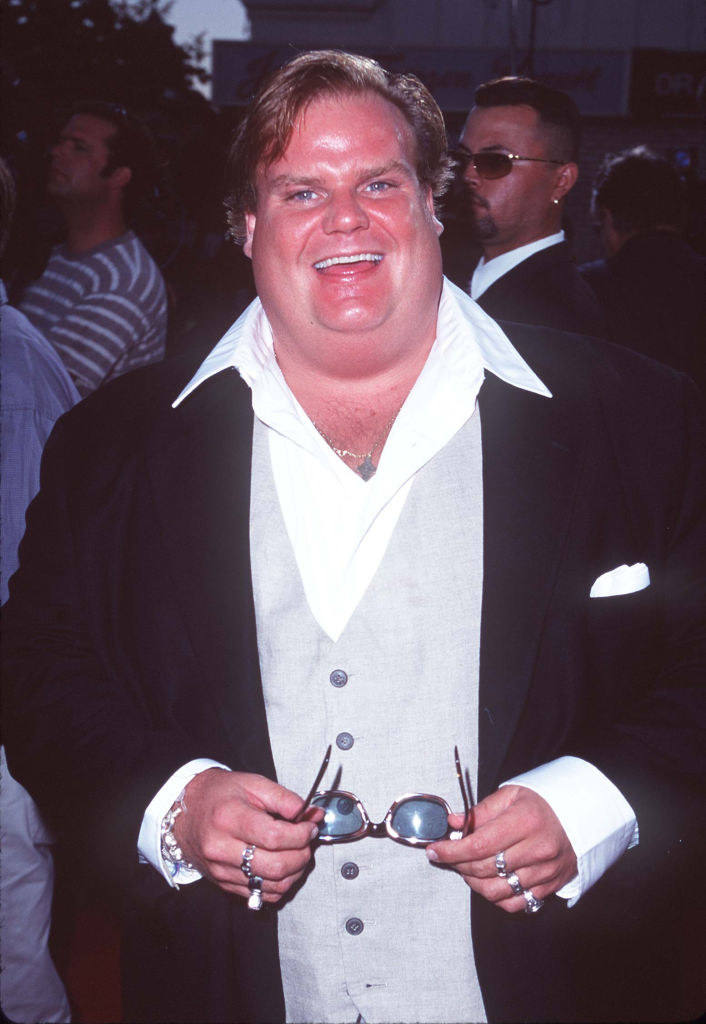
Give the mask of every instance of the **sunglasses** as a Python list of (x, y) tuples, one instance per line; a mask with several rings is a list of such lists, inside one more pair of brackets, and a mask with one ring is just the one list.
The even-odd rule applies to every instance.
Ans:
[(404, 794), (392, 804), (382, 822), (376, 823), (371, 821), (361, 801), (352, 793), (336, 789), (317, 793), (317, 788), (328, 764), (331, 750), (329, 746), (314, 784), (295, 820), (300, 820), (308, 806), (321, 807), (325, 813), (324, 818), (319, 824), (318, 841), (323, 843), (350, 842), (366, 836), (391, 839), (412, 846), (424, 846), (443, 839), (459, 839), (469, 834), (471, 821), (471, 789), (468, 771), (462, 772), (457, 746), (454, 750), (456, 771), (461, 791), (464, 809), (464, 822), (461, 830), (449, 828), (448, 815), (453, 811), (442, 797), (424, 793)]
[(552, 159), (536, 158), (509, 153), (489, 151), (485, 152), (473, 153), (463, 146), (459, 146), (451, 155), (459, 166), (459, 170), (463, 173), (471, 163), (479, 175), (486, 180), (495, 180), (507, 176), (511, 172), (516, 161), (538, 162), (561, 165), (565, 162)]

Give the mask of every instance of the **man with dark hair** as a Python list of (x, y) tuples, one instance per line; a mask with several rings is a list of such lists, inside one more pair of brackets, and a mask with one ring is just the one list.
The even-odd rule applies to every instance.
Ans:
[(591, 211), (607, 259), (583, 265), (579, 270), (599, 298), (612, 339), (691, 375), (706, 394), (706, 260), (693, 251), (681, 235), (686, 213), (686, 187), (674, 165), (642, 145), (614, 155), (607, 155), (597, 175), (592, 192)]
[(482, 247), (482, 255), (469, 280), (458, 281), (491, 316), (505, 320), (556, 327), (564, 330), (599, 335), (606, 332), (596, 300), (577, 272), (561, 225), (564, 200), (576, 181), (581, 118), (575, 105), (568, 95), (529, 78), (507, 77), (480, 85), (460, 139), (458, 154), (464, 181), (472, 234)]
[(229, 221), (253, 263), (258, 296), (195, 373), (177, 361), (111, 384), (63, 419), (51, 440), (6, 618), (5, 713), (9, 761), (83, 860), (88, 850), (111, 884), (127, 887), (124, 1014), (129, 1021), (446, 1022), (641, 1019), (645, 1009), (683, 1011), (681, 946), (669, 940), (672, 914), (691, 939), (680, 882), (689, 882), (702, 754), (705, 581), (703, 426), (690, 382), (614, 346), (544, 328), (511, 325), (512, 338), (442, 274), (436, 202), (449, 171), (441, 111), (414, 76), (388, 74), (373, 60), (332, 51), (301, 54), (269, 79), (253, 101), (230, 151)]
[(24, 313), (56, 348), (82, 396), (124, 372), (164, 358), (167, 320), (166, 291), (159, 269), (128, 224), (136, 206), (155, 185), (157, 167), (153, 143), (145, 126), (125, 108), (109, 103), (79, 103), (52, 150), (47, 190), (66, 220), (67, 242), (55, 248), (41, 277), (24, 291), (20, 304)]

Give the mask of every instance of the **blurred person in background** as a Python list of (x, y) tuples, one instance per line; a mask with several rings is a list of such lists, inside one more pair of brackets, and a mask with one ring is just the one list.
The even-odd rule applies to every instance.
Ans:
[(582, 265), (580, 272), (598, 297), (613, 340), (689, 374), (706, 394), (706, 259), (692, 250), (681, 234), (686, 219), (687, 189), (675, 166), (643, 145), (606, 156), (593, 184), (591, 212), (606, 258)]
[(606, 331), (596, 299), (579, 275), (561, 225), (564, 200), (577, 181), (581, 117), (569, 95), (526, 77), (507, 77), (479, 85), (456, 153), (465, 185), (473, 239), (483, 248), (470, 280), (457, 281), (486, 312), (496, 319), (553, 327), (589, 335), (603, 335)]
[[(53, 840), (35, 804), (24, 788), (10, 775), (2, 747), (0, 755), (0, 1007), (9, 1020), (28, 1022), (65, 1022), (70, 1020), (69, 1002), (48, 948), (54, 880)], [(4, 285), (0, 279), (0, 523), (0, 601), (4, 604), (8, 595), (8, 581), (18, 564), (18, 546), (25, 529), (25, 510), (38, 489), (40, 460), (43, 447), (56, 419), (80, 398), (56, 351), (20, 311), (8, 305)], [(0, 158), (0, 256), (4, 252), (15, 202), (15, 185), (7, 165)]]
[(155, 186), (159, 171), (153, 140), (143, 123), (122, 106), (101, 101), (77, 103), (51, 151), (47, 190), (65, 218), (67, 235), (65, 243), (55, 248), (41, 277), (25, 289), (19, 307), (57, 350), (82, 396), (127, 371), (164, 358), (167, 327), (167, 302), (164, 282), (158, 267), (129, 226), (133, 209)]

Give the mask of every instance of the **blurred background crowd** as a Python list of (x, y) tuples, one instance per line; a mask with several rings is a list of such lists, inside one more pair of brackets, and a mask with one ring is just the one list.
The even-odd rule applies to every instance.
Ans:
[[(703, 80), (706, 66), (703, 4), (686, 0), (671, 5), (623, 3), (617, 20), (614, 3), (577, 0), (408, 0), (358, 0), (351, 2), (256, 0), (241, 11), (245, 39), (222, 39), (220, 24), (208, 18), (219, 6), (192, 2), (189, 25), (201, 10), (204, 30), (179, 44), (174, 25), (185, 0), (8, 0), (2, 12), (2, 154), (10, 166), (19, 191), (15, 221), (2, 268), (11, 301), (18, 302), (28, 283), (39, 277), (66, 227), (46, 191), (49, 151), (76, 101), (103, 100), (126, 107), (143, 119), (156, 139), (160, 171), (131, 224), (159, 266), (166, 282), (169, 307), (168, 353), (210, 346), (254, 294), (248, 261), (226, 237), (222, 203), (224, 162), (228, 139), (260, 76), (299, 49), (333, 45), (374, 56), (393, 70), (412, 70), (425, 81), (445, 112), (451, 142), (456, 142), (478, 83), (505, 73), (527, 74), (570, 93), (583, 118), (580, 177), (564, 208), (564, 226), (579, 264), (603, 256), (590, 208), (591, 185), (605, 154), (644, 144), (676, 166), (688, 196), (683, 228), (688, 243), (702, 255), (706, 250), (704, 109)], [(462, 187), (446, 200), (444, 245), (449, 269), (475, 263)], [(213, 50), (211, 75), (205, 70), (210, 42)]]

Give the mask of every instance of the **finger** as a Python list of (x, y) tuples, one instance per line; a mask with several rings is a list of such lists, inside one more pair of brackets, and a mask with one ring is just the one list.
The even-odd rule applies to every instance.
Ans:
[(306, 819), (296, 825), (281, 818), (274, 818), (269, 812), (246, 803), (229, 801), (216, 808), (213, 818), (213, 831), (214, 847), (210, 852), (212, 859), (233, 860), (235, 848), (239, 854), (246, 845), (254, 845), (262, 849), (271, 851), (290, 850), (302, 850), (308, 847), (318, 834), (316, 823)]
[(495, 903), (495, 907), (508, 913), (532, 912), (528, 909), (533, 901), (543, 901), (553, 894), (553, 890), (538, 886), (530, 890), (524, 890), (528, 895), (513, 896), (509, 899)]
[[(256, 850), (254, 855), (249, 862), (249, 874), (228, 864), (214, 864), (209, 875), (210, 880), (226, 891), (246, 898), (251, 894), (250, 879), (257, 879), (260, 891), (269, 895), (272, 899), (279, 898), (289, 891), (304, 875), (307, 869), (308, 865), (291, 872), (286, 868), (283, 878), (270, 878), (266, 873), (271, 867), (271, 858), (269, 854), (258, 857)], [(271, 870), (278, 870), (276, 866)]]
[[(477, 806), (476, 825), (472, 834), (462, 841), (464, 845), (461, 851), (455, 851), (442, 843), (432, 845), (442, 861), (448, 858), (448, 863), (457, 863), (461, 852), (472, 862), (488, 861), (481, 870), (487, 871), (499, 850), (507, 852), (520, 843), (528, 842), (533, 845), (529, 854), (524, 847), (519, 863), (530, 863), (549, 859), (560, 854), (567, 843), (565, 832), (548, 803), (532, 791), (520, 786), (506, 786), (489, 796)], [(454, 823), (459, 821), (459, 816), (451, 817)]]
[(241, 776), (245, 781), (244, 788), (247, 794), (249, 801), (253, 806), (266, 811), (272, 816), (281, 818), (291, 823), (301, 809), (304, 803), (303, 798), (296, 793), (263, 776), (251, 775)]
[[(523, 868), (534, 866), (556, 867), (562, 852), (560, 845), (550, 837), (545, 836), (531, 841), (524, 840), (508, 846), (503, 850), (506, 875)], [(490, 857), (464, 860), (463, 856), (472, 856), (462, 849), (454, 847), (450, 854), (456, 855), (455, 868), (479, 878), (504, 877), (498, 873), (497, 857), (498, 851)]]
[[(498, 873), (494, 857), (478, 860), (470, 859), (472, 854), (461, 849), (455, 849), (449, 853), (444, 848), (439, 855), (439, 861), (463, 874), (482, 879), (503, 878)], [(520, 844), (509, 848), (506, 854), (507, 874), (521, 866), (526, 867), (530, 865), (530, 861), (521, 856), (522, 845)], [(434, 860), (433, 854), (429, 853), (430, 860)]]
[(209, 875), (218, 880), (242, 885), (247, 883), (247, 874), (244, 870), (244, 853), (249, 849), (253, 849), (253, 855), (249, 861), (249, 868), (251, 873), (275, 882), (283, 881), (303, 872), (312, 857), (311, 845), (307, 845), (301, 849), (269, 851), (252, 842), (228, 839), (215, 842), (206, 851), (205, 862)]
[[(261, 850), (251, 844), (247, 846), (240, 841), (232, 845), (232, 856), (228, 858), (214, 858), (205, 865), (210, 878), (220, 883), (228, 883), (235, 886), (247, 886), (250, 876), (261, 877), (271, 889), (289, 886), (307, 870), (312, 855), (309, 848), (299, 851), (280, 851), (273, 853)], [(246, 864), (243, 855), (247, 849), (253, 850), (253, 855)]]
[(486, 875), (496, 874), (495, 865), (495, 856), (499, 849), (504, 849), (507, 853), (515, 848), (522, 839), (519, 829), (510, 827), (502, 831), (503, 841), (499, 846), (500, 839), (490, 843), (483, 837), (479, 840), (475, 833), (458, 840), (443, 840), (432, 844), (426, 849), (429, 859), (457, 868), (463, 865), (475, 874)]
[(514, 893), (507, 885), (499, 887), (496, 881), (464, 878), (471, 889), (500, 909), (508, 912), (515, 913), (527, 908), (528, 902), (523, 893), (528, 892), (537, 899), (545, 899), (556, 892), (556, 887), (550, 883), (535, 882), (531, 884), (525, 884), (519, 894)]

